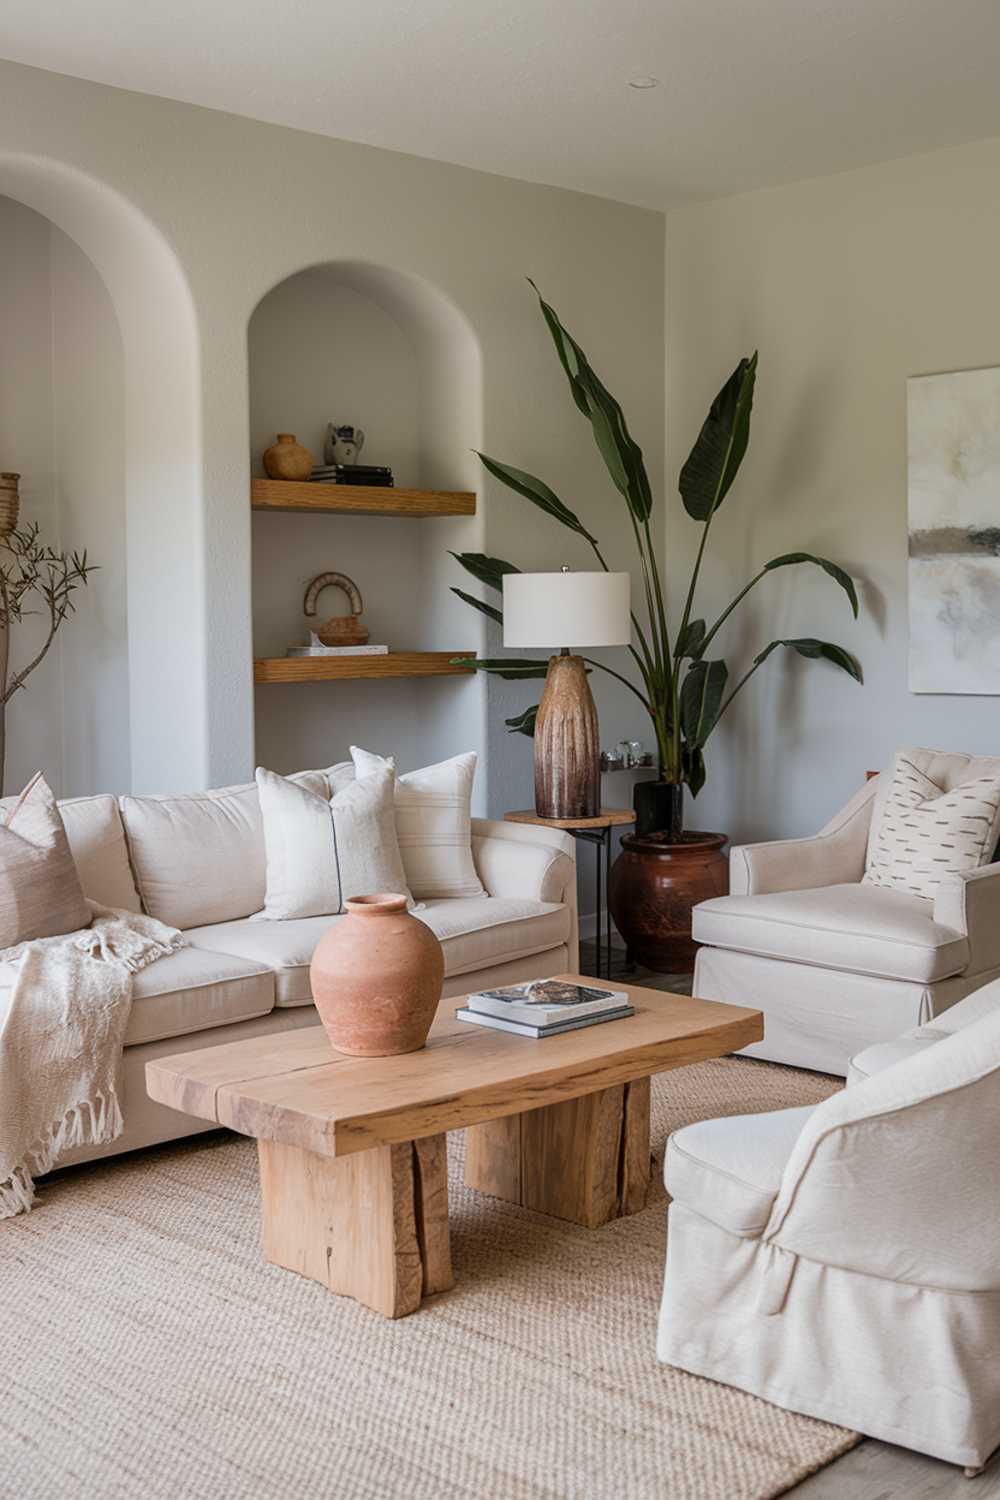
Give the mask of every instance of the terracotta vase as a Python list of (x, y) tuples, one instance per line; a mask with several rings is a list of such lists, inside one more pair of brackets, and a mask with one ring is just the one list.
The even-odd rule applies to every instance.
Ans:
[(429, 927), (408, 913), (404, 895), (378, 894), (347, 899), (347, 915), (333, 925), (316, 946), (311, 965), (312, 994), (321, 1019), (336, 1051), (358, 1056), (386, 1056), (415, 1051), (423, 1046), (441, 997), (444, 973), (444, 959), (441, 944)]
[(0, 472), (0, 541), (17, 528), (19, 512), (19, 474), (11, 472)]
[(723, 851), (727, 836), (718, 833), (689, 831), (681, 834), (679, 841), (672, 841), (668, 834), (629, 835), (622, 839), (621, 852), (612, 868), (609, 883), (609, 907), (631, 956), (644, 966), (660, 973), (682, 973), (692, 969), (697, 946), (691, 939), (691, 909), (701, 901), (729, 893), (728, 859)]
[(298, 443), (294, 434), (279, 433), (274, 444), (263, 453), (262, 461), (265, 472), (272, 480), (307, 481), (311, 479), (314, 462), (312, 454), (302, 445)]

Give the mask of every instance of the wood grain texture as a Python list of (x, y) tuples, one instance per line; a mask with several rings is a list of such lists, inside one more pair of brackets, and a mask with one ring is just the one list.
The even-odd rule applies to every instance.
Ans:
[(466, 1186), (592, 1229), (644, 1207), (650, 1167), (649, 1078), (645, 1078), (500, 1120), (491, 1121), (467, 1130)]
[(651, 1173), (650, 1137), (651, 1129), (651, 1087), (649, 1078), (635, 1080), (624, 1086), (624, 1132), (619, 1168), (619, 1214), (623, 1216), (640, 1212), (644, 1209)]
[(550, 657), (545, 685), (536, 716), (533, 757), (536, 813), (542, 818), (560, 820), (595, 817), (600, 811), (600, 741), (597, 712), (587, 678), (587, 668), (581, 656), (567, 654)]
[(506, 821), (564, 829), (600, 829), (609, 827), (630, 825), (636, 821), (636, 813), (630, 809), (601, 808), (596, 816), (585, 818), (545, 818), (530, 810), (505, 812), (504, 817)]
[(312, 481), (276, 480), (272, 478), (256, 478), (250, 481), (250, 506), (255, 510), (303, 510), (345, 516), (475, 516), (475, 494), (469, 489), (397, 489), (393, 485), (386, 489), (378, 484), (319, 484)]
[[(635, 1016), (537, 1041), (472, 1026), (455, 1019), (456, 999), (443, 1001), (424, 1050), (395, 1057), (368, 1059), (336, 1055), (319, 1035), (311, 1045), (305, 1032), (287, 1033), (156, 1060), (147, 1066), (147, 1088), (152, 1098), (249, 1135), (293, 1145), (332, 1157), (437, 1134), (555, 1103), (737, 1049), (763, 1037), (763, 1018), (758, 1011), (623, 985), (636, 1009)], [(579, 975), (567, 975), (574, 982), (592, 982)]]
[(388, 487), (360, 486), (254, 479), (251, 483), (251, 507), (259, 511), (289, 511), (411, 517), (462, 516), (476, 514), (476, 495), (472, 492), (456, 492)]
[(261, 1182), (263, 1252), (268, 1261), (313, 1279), (337, 1293), (350, 1296), (390, 1318), (402, 1317), (418, 1309), (423, 1296), (452, 1286), (447, 1216), (446, 1143), (442, 1137), (421, 1142), (419, 1154), (412, 1143), (387, 1146), (338, 1162), (271, 1141), (258, 1141)]
[(456, 649), (449, 651), (428, 651), (394, 652), (375, 656), (261, 658), (254, 661), (254, 679), (257, 684), (313, 682), (364, 679), (382, 679), (433, 676), (469, 676), (470, 669), (452, 662), (453, 657), (473, 656), (475, 652)]

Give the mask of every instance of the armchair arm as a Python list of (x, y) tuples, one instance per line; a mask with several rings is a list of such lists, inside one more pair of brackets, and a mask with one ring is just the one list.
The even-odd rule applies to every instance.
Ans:
[(969, 943), (969, 959), (965, 973), (978, 974), (1000, 967), (1000, 864), (990, 864), (965, 873), (947, 875), (942, 879), (934, 904), (934, 921), (966, 936)]
[(868, 835), (877, 782), (873, 777), (816, 835), (807, 838), (773, 841), (732, 847), (730, 854), (730, 892), (735, 895), (752, 895), (790, 890), (809, 889), (830, 885), (859, 882), (864, 872)]
[(809, 1116), (791, 1152), (763, 1239), (779, 1250), (864, 1274), (948, 1290), (979, 1291), (1000, 1289), (996, 1244), (1000, 1228), (1000, 1110), (997, 1087), (1000, 1070), (1000, 1011), (999, 1007), (974, 1024), (824, 1101)]
[(540, 826), (479, 819), (472, 819), (472, 852), (477, 871), (489, 895), (493, 897), (562, 903), (569, 908), (571, 921), (569, 942), (570, 956), (569, 969), (574, 970), (578, 963), (578, 915), (576, 865), (576, 843), (569, 834)]

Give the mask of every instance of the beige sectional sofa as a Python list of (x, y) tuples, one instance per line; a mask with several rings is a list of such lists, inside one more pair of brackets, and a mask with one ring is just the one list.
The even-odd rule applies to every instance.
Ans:
[[(253, 784), (185, 796), (144, 797), (99, 795), (59, 803), (86, 896), (105, 906), (147, 911), (183, 930), (189, 945), (137, 974), (122, 1063), (121, 1092), (126, 1131), (111, 1147), (74, 1151), (65, 1162), (83, 1161), (191, 1134), (210, 1127), (149, 1100), (144, 1088), (144, 1065), (153, 1057), (318, 1023), (310, 992), (309, 963), (318, 939), (339, 917), (318, 917), (282, 922), (255, 920), (265, 895), (265, 854), (257, 790)], [(575, 845), (568, 835), (532, 826), (472, 820), (472, 855), (486, 894), (482, 896), (424, 901), (415, 912), (441, 939), (446, 962), (445, 997), (462, 995), (473, 988), (575, 970), (578, 962)], [(321, 792), (329, 785), (325, 772), (306, 772), (295, 778)], [(11, 983), (12, 971), (0, 965), (0, 988)]]

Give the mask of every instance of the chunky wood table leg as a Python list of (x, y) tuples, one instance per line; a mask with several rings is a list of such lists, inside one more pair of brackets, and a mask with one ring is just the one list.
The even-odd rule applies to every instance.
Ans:
[(466, 1185), (536, 1210), (592, 1228), (643, 1209), (650, 1170), (650, 1083), (648, 1077), (538, 1109), (467, 1128)]
[(417, 1310), (423, 1297), (452, 1287), (447, 1194), (446, 1135), (442, 1134), (415, 1142), (380, 1147), (339, 1158), (328, 1158), (298, 1147), (258, 1140), (262, 1198), (263, 1249), (266, 1260), (309, 1277), (394, 1319)]

